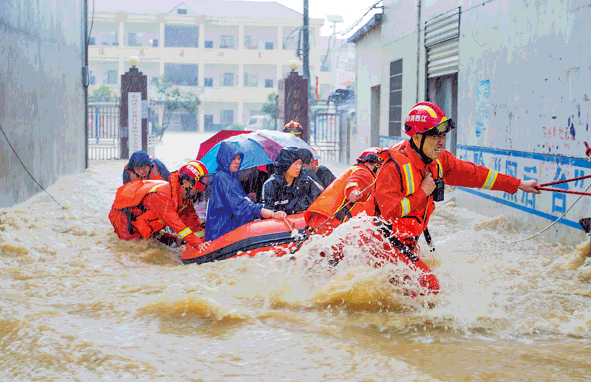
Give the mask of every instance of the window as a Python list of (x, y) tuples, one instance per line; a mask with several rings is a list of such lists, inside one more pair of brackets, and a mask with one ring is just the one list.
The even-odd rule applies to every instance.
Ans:
[(181, 8), (177, 9), (177, 14), (186, 15), (187, 13), (187, 9), (179, 9)]
[(205, 78), (204, 81), (204, 87), (213, 87), (213, 78)]
[(105, 84), (110, 85), (116, 85), (117, 83), (117, 70), (108, 70), (106, 74)]
[(234, 47), (234, 36), (230, 35), (222, 35), (221, 37), (220, 48), (223, 49), (233, 49)]
[(223, 76), (223, 86), (226, 87), (230, 87), (234, 86), (234, 73), (224, 73)]
[(266, 42), (265, 45), (265, 50), (273, 50), (273, 44), (274, 46), (273, 42)]
[(209, 49), (213, 49), (213, 41), (209, 40), (207, 41), (205, 41), (205, 48)]
[(265, 79), (265, 88), (273, 88), (273, 79)]
[(403, 60), (399, 59), (390, 63), (390, 78), (389, 101), (389, 136), (401, 136), (402, 130), (402, 68), (403, 68), (402, 64)]
[(95, 37), (90, 37), (88, 43), (88, 45), (92, 45), (92, 46), (96, 45), (95, 41)]
[(165, 75), (173, 84), (183, 86), (197, 86), (198, 82), (198, 64), (173, 64), (165, 63)]
[(225, 127), (233, 124), (234, 122), (234, 111), (232, 110), (222, 110), (220, 116), (221, 120), (221, 124)]
[(92, 76), (90, 76), (90, 80), (89, 84), (91, 85), (95, 85), (96, 84), (96, 80), (95, 76), (90, 75)]
[(253, 49), (257, 49), (256, 40), (256, 39), (251, 36), (245, 36), (244, 44), (244, 48), (252, 50)]
[(199, 27), (197, 26), (165, 25), (165, 47), (175, 47), (196, 48), (198, 47), (199, 33)]
[(159, 40), (157, 39), (151, 39), (149, 40), (150, 46), (154, 47), (158, 47), (159, 45)]
[(245, 73), (244, 76), (244, 86), (247, 87), (257, 87), (258, 85), (258, 76), (257, 74), (253, 74)]
[(140, 32), (136, 33), (131, 32), (129, 33), (128, 34), (128, 46), (138, 47), (142, 46), (142, 43), (143, 33)]

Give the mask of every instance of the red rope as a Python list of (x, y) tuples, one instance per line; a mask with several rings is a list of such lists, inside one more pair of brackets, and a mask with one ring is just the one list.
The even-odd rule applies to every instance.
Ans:
[(550, 188), (541, 187), (537, 187), (537, 189), (541, 190), (557, 192), (572, 194), (581, 195), (591, 196), (591, 193), (575, 191), (564, 190), (560, 189)]
[(585, 176), (569, 179), (553, 182), (546, 183), (538, 185), (541, 187), (559, 184), (575, 181), (591, 178), (591, 175), (587, 175)]

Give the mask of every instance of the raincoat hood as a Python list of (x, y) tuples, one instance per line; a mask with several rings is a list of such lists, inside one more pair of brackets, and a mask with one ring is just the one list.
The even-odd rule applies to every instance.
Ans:
[(285, 172), (290, 168), (290, 166), (300, 158), (298, 154), (298, 148), (289, 147), (287, 148), (283, 148), (279, 153), (274, 163), (275, 167), (275, 172), (273, 173), (279, 176), (284, 176)]
[[(224, 171), (230, 173), (229, 169), (232, 161), (238, 154), (242, 162), (245, 156), (238, 147), (230, 142), (226, 142), (222, 141), (220, 144), (219, 150), (216, 157), (218, 168), (217, 166), (217, 171)], [(232, 175), (236, 177), (238, 176), (238, 172), (232, 173)]]
[(149, 156), (145, 151), (141, 150), (137, 151), (132, 154), (127, 165), (127, 169), (133, 172), (135, 168), (138, 167), (144, 166), (148, 166), (152, 167), (153, 163)]

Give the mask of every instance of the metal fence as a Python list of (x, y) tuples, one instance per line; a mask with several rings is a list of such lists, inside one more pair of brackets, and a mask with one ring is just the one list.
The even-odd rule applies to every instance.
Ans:
[(348, 148), (349, 144), (348, 133), (348, 120), (345, 112), (338, 111), (336, 112), (321, 112), (315, 114), (313, 131), (310, 135), (310, 144), (316, 151), (320, 157), (322, 162), (327, 163), (335, 163), (337, 162), (344, 163), (348, 162)]
[(97, 103), (89, 103), (88, 108), (88, 160), (99, 160), (120, 159), (121, 152), (120, 147), (120, 113), (119, 104), (114, 102), (101, 102)]

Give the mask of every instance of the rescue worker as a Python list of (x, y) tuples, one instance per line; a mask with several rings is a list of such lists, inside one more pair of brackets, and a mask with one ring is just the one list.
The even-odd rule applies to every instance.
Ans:
[(305, 148), (298, 149), (298, 153), (302, 161), (303, 168), (306, 169), (305, 173), (307, 174), (312, 173), (314, 180), (320, 183), (321, 187), (321, 191), (324, 191), (336, 178), (332, 171), (323, 165), (318, 166), (316, 161), (313, 157), (313, 153), (309, 150)]
[(305, 211), (314, 201), (320, 195), (321, 191), (309, 177), (301, 174), (302, 161), (299, 157), (297, 148), (293, 147), (290, 147), (281, 149), (274, 163), (275, 169), (274, 174), (264, 183), (262, 193), (263, 203), (266, 208), (275, 210), (284, 211), (288, 214), (294, 214)]
[[(444, 148), (446, 141), (446, 134), (455, 128), (453, 121), (447, 118), (441, 107), (429, 102), (421, 102), (413, 107), (406, 118), (404, 131), (411, 138), (407, 141), (403, 141), (385, 150), (386, 158), (376, 179), (375, 186), (363, 209), (368, 215), (380, 217), (386, 221), (386, 225), (380, 229), (391, 245), (409, 256), (418, 252), (417, 241), (421, 233), (427, 229), (429, 219), (435, 208), (434, 201), (443, 201), (443, 189), (444, 183), (449, 185), (503, 191), (513, 194), (518, 190), (539, 195), (538, 184), (535, 180), (524, 181), (457, 158)], [(426, 239), (430, 241), (427, 230)]]
[[(129, 240), (143, 238), (155, 238), (168, 245), (181, 244), (183, 240), (192, 246), (197, 248), (204, 243), (204, 233), (193, 205), (193, 199), (205, 190), (205, 178), (208, 173), (206, 168), (200, 161), (191, 161), (170, 175), (170, 183), (162, 180), (141, 180), (125, 184), (118, 189), (112, 208), (109, 214), (109, 218), (119, 238), (123, 240)], [(158, 232), (166, 226), (178, 234), (176, 236)]]
[(207, 221), (205, 237), (208, 241), (216, 239), (246, 223), (253, 221), (256, 217), (282, 219), (286, 217), (285, 212), (278, 212), (265, 208), (259, 203), (255, 203), (247, 196), (238, 179), (238, 172), (244, 155), (235, 144), (229, 142), (221, 141), (217, 157), (217, 172), (211, 183), (206, 217)]
[(315, 231), (321, 224), (323, 226), (315, 233), (328, 234), (335, 228), (359, 213), (370, 196), (373, 184), (381, 164), (384, 160), (380, 155), (382, 148), (373, 147), (364, 151), (357, 159), (357, 163), (333, 182), (328, 187), (305, 212), (306, 226)]
[(140, 150), (133, 153), (123, 171), (123, 184), (137, 180), (162, 180), (169, 181), (170, 173), (164, 164), (159, 160), (155, 158), (151, 158), (145, 151)]
[(288, 133), (295, 135), (300, 138), (303, 138), (303, 129), (300, 123), (297, 122), (292, 120), (284, 126), (283, 132)]

